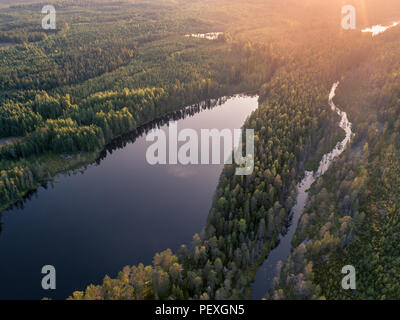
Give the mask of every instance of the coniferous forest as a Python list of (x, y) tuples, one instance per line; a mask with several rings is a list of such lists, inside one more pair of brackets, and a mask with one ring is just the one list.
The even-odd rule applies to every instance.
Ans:
[[(400, 184), (399, 180), (400, 166), (400, 27), (394, 27), (376, 36), (360, 30), (378, 24), (387, 25), (400, 20), (400, 3), (396, 0), (380, 0), (348, 1), (357, 11), (357, 29), (345, 31), (342, 27), (342, 1), (298, 0), (150, 0), (58, 0), (53, 3), (57, 11), (57, 29), (45, 31), (41, 25), (43, 4), (38, 1), (6, 2), (0, 9), (0, 212), (10, 208), (46, 181), (54, 180), (56, 176), (95, 163), (110, 144), (127, 134), (139, 131), (154, 120), (179, 112), (186, 106), (241, 93), (258, 94), (258, 108), (244, 121), (243, 128), (254, 130), (254, 171), (248, 176), (235, 175), (236, 164), (225, 164), (214, 192), (205, 225), (200, 226), (191, 243), (183, 243), (179, 249), (155, 252), (152, 265), (139, 264), (126, 266), (117, 274), (105, 275), (103, 282), (75, 289), (68, 298), (73, 300), (132, 299), (193, 299), (198, 300), (249, 299), (257, 270), (279, 242), (280, 235), (287, 229), (296, 200), (297, 186), (307, 171), (316, 170), (322, 157), (343, 139), (344, 131), (339, 127), (340, 117), (328, 106), (328, 96), (333, 83), (340, 81), (334, 101), (347, 115), (355, 135), (342, 154), (312, 186), (291, 243), (293, 248), (287, 259), (277, 264), (278, 271), (270, 287), (265, 289), (265, 299), (400, 299)], [(357, 271), (357, 289), (345, 291), (340, 284), (344, 276), (340, 271), (344, 265), (352, 265)], [(222, 32), (216, 40), (184, 36), (210, 32)]]

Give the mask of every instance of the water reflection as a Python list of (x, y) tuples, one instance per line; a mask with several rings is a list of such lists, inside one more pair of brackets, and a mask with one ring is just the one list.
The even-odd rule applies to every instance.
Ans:
[(164, 126), (169, 126), (169, 121), (176, 121), (185, 119), (189, 117), (192, 117), (199, 113), (203, 111), (210, 110), (216, 107), (224, 104), (231, 97), (222, 97), (217, 99), (210, 99), (197, 104), (192, 105), (185, 108), (156, 119), (140, 127), (135, 130), (130, 132), (115, 139), (111, 142), (105, 146), (105, 147), (101, 152), (99, 157), (96, 161), (97, 164), (100, 164), (102, 159), (103, 161), (109, 152), (111, 155), (113, 151), (126, 147), (127, 144), (133, 143), (139, 138), (145, 135), (154, 129), (159, 129)]
[(199, 38), (203, 39), (212, 40), (216, 40), (224, 33), (222, 32), (209, 32), (211, 33), (199, 34), (201, 33), (195, 34), (186, 34), (185, 37)]
[[(46, 181), (41, 183), (39, 187), (37, 189), (28, 191), (24, 196), (17, 200), (14, 204), (0, 212), (0, 217), (3, 212), (5, 212), (12, 211), (16, 209), (18, 210), (22, 210), (25, 208), (25, 204), (32, 200), (33, 199), (38, 197), (38, 192), (40, 188), (44, 188), (42, 189), (47, 190), (50, 188), (53, 189), (55, 184), (51, 181)], [(65, 175), (69, 175), (72, 173), (68, 173)]]

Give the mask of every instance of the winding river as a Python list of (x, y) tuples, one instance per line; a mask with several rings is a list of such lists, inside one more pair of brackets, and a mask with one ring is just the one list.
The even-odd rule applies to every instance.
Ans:
[[(114, 278), (125, 265), (150, 264), (155, 253), (170, 248), (174, 251), (182, 244), (189, 244), (194, 234), (200, 232), (206, 220), (223, 165), (149, 165), (146, 160), (146, 151), (152, 143), (145, 140), (148, 129), (164, 130), (168, 137), (168, 121), (177, 120), (178, 129), (190, 128), (198, 131), (202, 129), (240, 129), (245, 120), (258, 105), (257, 97), (245, 96), (235, 96), (192, 106), (149, 124), (106, 147), (98, 161), (77, 174), (56, 176), (58, 183), (43, 186), (12, 208), (0, 214), (0, 299), (40, 299), (44, 297), (63, 300), (77, 290), (81, 290), (91, 283), (100, 283), (107, 273)], [(53, 291), (42, 290), (41, 283), (42, 277), (41, 270), (44, 265), (52, 265), (56, 268), (57, 289)]]
[(332, 162), (343, 152), (353, 136), (352, 126), (348, 119), (347, 114), (338, 108), (333, 101), (339, 82), (335, 82), (332, 87), (329, 96), (329, 105), (333, 111), (337, 113), (341, 119), (339, 125), (345, 132), (345, 137), (342, 141), (338, 143), (332, 151), (324, 155), (316, 172), (306, 171), (304, 177), (297, 187), (298, 191), (295, 205), (292, 209), (290, 214), (291, 220), (290, 224), (285, 233), (280, 236), (279, 243), (270, 253), (267, 258), (256, 273), (255, 280), (252, 285), (252, 299), (259, 299), (263, 298), (270, 287), (273, 279), (277, 273), (277, 265), (279, 261), (285, 262), (292, 249), (291, 242), (297, 227), (300, 218), (303, 212), (308, 196), (308, 190), (318, 177), (322, 176), (329, 168)]

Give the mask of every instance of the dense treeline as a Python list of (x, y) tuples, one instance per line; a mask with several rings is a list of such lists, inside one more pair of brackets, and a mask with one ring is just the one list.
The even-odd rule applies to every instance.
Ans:
[[(346, 76), (338, 91), (338, 102), (351, 115), (357, 134), (352, 146), (337, 163), (335, 163), (326, 175), (318, 180), (311, 190), (311, 195), (298, 227), (293, 243), (296, 248), (281, 268), (270, 297), (276, 299), (400, 299), (399, 277), (399, 253), (397, 249), (399, 242), (399, 167), (399, 149), (400, 145), (399, 126), (399, 82), (397, 74), (400, 67), (397, 58), (400, 49), (399, 30), (392, 30), (375, 39), (370, 51), (374, 53), (370, 58)], [(341, 284), (343, 276), (341, 272), (344, 265), (354, 265), (356, 272), (356, 290), (343, 290)]]
[(0, 199), (1, 203), (6, 203), (10, 201), (20, 197), (23, 195), (20, 190), (28, 190), (36, 187), (37, 185), (34, 179), (34, 177), (31, 171), (25, 167), (15, 167), (12, 169), (7, 171), (1, 170), (0, 173)]
[(42, 117), (38, 114), (32, 111), (32, 109), (25, 107), (18, 103), (6, 103), (1, 106), (0, 111), (0, 137), (20, 136), (24, 136), (29, 132), (33, 131), (36, 127), (41, 125), (43, 121)]
[[(94, 39), (85, 34), (88, 38), (73, 37), (74, 41), (67, 40), (60, 35), (58, 39), (48, 38), (37, 44), (29, 42), (12, 48), (6, 51), (0, 51), (0, 57), (2, 61), (2, 66), (0, 74), (0, 88), (3, 90), (53, 89), (62, 85), (77, 83), (100, 75), (107, 72), (110, 72), (124, 65), (131, 61), (134, 55), (135, 43), (128, 41), (105, 39)], [(26, 60), (34, 62), (26, 65)]]

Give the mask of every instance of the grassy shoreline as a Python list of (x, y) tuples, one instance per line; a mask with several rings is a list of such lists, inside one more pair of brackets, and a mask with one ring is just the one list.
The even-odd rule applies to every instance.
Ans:
[(59, 174), (70, 172), (73, 170), (78, 170), (87, 166), (91, 164), (99, 157), (100, 151), (95, 151), (97, 152), (92, 152), (76, 154), (72, 158), (68, 159), (63, 159), (60, 155), (50, 154), (46, 154), (36, 158), (36, 160), (39, 160), (46, 164), (49, 169), (50, 167), (51, 177), (41, 179), (35, 182), (35, 187), (27, 189), (21, 191), (18, 198), (11, 200), (11, 201), (0, 206), (0, 212), (7, 210), (15, 204), (22, 199), (30, 192), (36, 190), (44, 183), (50, 181), (56, 181), (55, 177)]

